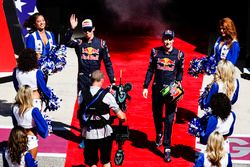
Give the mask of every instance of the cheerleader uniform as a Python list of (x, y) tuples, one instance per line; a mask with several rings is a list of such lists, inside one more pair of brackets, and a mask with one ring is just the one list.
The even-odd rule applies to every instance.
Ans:
[(226, 120), (224, 120), (224, 121), (219, 118), (218, 118), (214, 115), (210, 116), (207, 123), (206, 129), (205, 131), (201, 133), (200, 139), (200, 143), (206, 145), (209, 136), (212, 132), (217, 131), (224, 136), (225, 142), (224, 140), (224, 145), (225, 149), (228, 153), (230, 152), (229, 145), (229, 143), (228, 136), (232, 135), (234, 129), (235, 119), (236, 121), (236, 116), (234, 112), (232, 111)]
[(30, 152), (27, 151), (22, 154), (21, 159), (20, 165), (15, 163), (11, 162), (11, 158), (10, 158), (8, 150), (6, 150), (5, 153), (5, 155), (4, 155), (9, 167), (36, 167), (38, 166), (37, 161), (34, 160)]
[(222, 40), (221, 37), (217, 38), (216, 43), (215, 43), (213, 51), (211, 55), (214, 55), (218, 63), (221, 59), (225, 59), (231, 62), (235, 65), (239, 56), (240, 48), (239, 44), (237, 40), (233, 40), (232, 43), (231, 47), (229, 48), (226, 43), (226, 41), (221, 47), (220, 44), (221, 40)]
[[(41, 137), (46, 138), (48, 135), (48, 126), (41, 113), (38, 108), (34, 107), (31, 108), (26, 111), (23, 115), (19, 115), (19, 107), (16, 105), (14, 105), (12, 111), (12, 117), (13, 125), (22, 127), (25, 129), (30, 130), (36, 135), (36, 131)], [(28, 150), (38, 147), (38, 140), (37, 136), (32, 135), (27, 135), (28, 137)]]
[[(216, 94), (217, 93), (226, 93), (225, 88), (223, 87), (225, 87), (224, 83), (223, 83), (220, 81), (216, 82), (214, 82), (211, 87), (207, 96), (202, 99), (201, 98), (200, 105), (201, 109), (208, 108), (210, 107), (210, 103), (212, 95)], [(231, 104), (233, 104), (237, 101), (239, 92), (239, 86), (240, 88), (239, 81), (237, 78), (235, 81), (235, 88), (230, 98), (231, 102)]]
[[(209, 161), (207, 157), (207, 153), (201, 153), (198, 158), (195, 164), (195, 167), (212, 167), (212, 165), (210, 161)], [(225, 156), (220, 160), (221, 166), (222, 167), (232, 167), (232, 163), (230, 154), (228, 153), (229, 154), (225, 154)]]
[[(46, 99), (50, 99), (51, 97), (52, 92), (51, 91), (46, 85), (45, 81), (44, 76), (41, 70), (37, 69), (27, 72), (24, 72), (20, 70), (17, 68), (15, 68), (13, 72), (13, 83), (16, 91), (18, 91), (19, 87), (23, 86), (24, 85), (29, 85), (33, 91), (34, 91), (38, 90), (40, 94), (40, 92), (44, 95)], [(35, 98), (37, 99), (33, 99), (33, 105), (41, 110), (42, 106), (42, 102), (41, 99)]]
[(219, 61), (223, 59), (230, 61), (234, 66), (237, 62), (239, 55), (240, 51), (240, 47), (238, 42), (237, 40), (233, 40), (231, 45), (232, 46), (228, 47), (226, 42), (224, 42), (222, 46), (220, 46), (221, 38), (220, 36), (219, 38), (217, 38), (216, 42), (210, 55), (210, 56), (205, 57), (201, 58), (195, 58), (190, 62), (190, 66), (188, 69), (188, 73), (193, 76), (197, 78), (199, 74), (204, 73), (208, 74), (209, 75), (214, 74), (216, 71), (216, 66), (217, 66)]
[(48, 41), (46, 45), (43, 42), (38, 32), (39, 31), (36, 31), (32, 33), (27, 37), (26, 42), (26, 48), (30, 48), (35, 50), (36, 52), (41, 54), (41, 56), (45, 56), (49, 54), (49, 52), (52, 48), (52, 47), (56, 45), (56, 40), (55, 42), (54, 34), (52, 32), (46, 31), (45, 32), (48, 39)]
[(62, 45), (56, 45), (56, 43), (53, 32), (45, 31), (48, 41), (46, 45), (43, 42), (37, 30), (28, 36), (26, 40), (26, 47), (29, 48), (34, 49), (36, 52), (41, 54), (41, 56), (39, 60), (38, 61), (39, 67), (45, 75), (46, 79), (47, 82), (48, 75), (55, 73), (62, 70), (66, 64), (66, 58), (65, 60), (66, 54), (66, 47)]

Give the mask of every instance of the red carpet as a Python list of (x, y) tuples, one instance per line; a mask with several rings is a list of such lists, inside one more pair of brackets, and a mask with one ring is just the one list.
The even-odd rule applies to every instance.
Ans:
[[(132, 98), (128, 105), (127, 117), (130, 130), (130, 139), (126, 141), (123, 147), (125, 152), (125, 159), (122, 166), (126, 167), (137, 166), (145, 167), (160, 166), (184, 166), (189, 167), (193, 166), (194, 156), (195, 138), (191, 136), (187, 133), (187, 125), (190, 119), (197, 114), (198, 106), (197, 102), (202, 82), (202, 77), (195, 79), (187, 74), (187, 68), (192, 57), (196, 56), (200, 57), (202, 55), (194, 51), (195, 47), (177, 38), (175, 40), (175, 46), (185, 52), (185, 68), (183, 80), (183, 85), (185, 92), (184, 98), (179, 103), (175, 123), (173, 128), (172, 145), (172, 163), (166, 164), (163, 160), (163, 147), (157, 148), (154, 147), (155, 133), (153, 122), (151, 107), (151, 98), (145, 100), (142, 96), (142, 87), (146, 72), (151, 48), (161, 45), (161, 41), (160, 38), (152, 37), (126, 37), (126, 40), (122, 39), (109, 39), (108, 42), (109, 49), (111, 52), (111, 57), (116, 74), (117, 79), (119, 79), (119, 70), (123, 70), (123, 83), (130, 82), (133, 84), (133, 88), (130, 94)], [(73, 140), (69, 140), (68, 145), (67, 156), (65, 165), (66, 167), (75, 166), (84, 166), (83, 151), (84, 150), (78, 149), (78, 143), (75, 143), (79, 140), (78, 138)], [(74, 115), (72, 122), (72, 127), (79, 127), (79, 124)], [(115, 166), (113, 162), (114, 153), (117, 149), (117, 145), (114, 141), (112, 160), (112, 164)], [(79, 132), (73, 129), (74, 136), (78, 136)], [(106, 85), (109, 82), (106, 77)], [(151, 96), (151, 89), (149, 89), (150, 96)], [(75, 109), (76, 112), (77, 105)]]
[(3, 0), (0, 0), (0, 23), (1, 27), (0, 36), (0, 72), (12, 72), (16, 64), (14, 54), (14, 52), (10, 36), (6, 19), (4, 12), (3, 5)]

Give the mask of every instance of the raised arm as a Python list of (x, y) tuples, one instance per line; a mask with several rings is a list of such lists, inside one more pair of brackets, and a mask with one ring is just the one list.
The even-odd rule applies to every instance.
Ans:
[(71, 40), (73, 33), (74, 29), (76, 28), (78, 24), (78, 20), (75, 15), (76, 14), (72, 14), (70, 18), (70, 27), (65, 34), (64, 39), (63, 37), (62, 43), (66, 45), (67, 47), (71, 47), (73, 48), (79, 45), (79, 42), (76, 40)]
[(77, 27), (78, 23), (78, 19), (75, 14), (72, 14), (70, 18), (71, 29), (75, 29)]

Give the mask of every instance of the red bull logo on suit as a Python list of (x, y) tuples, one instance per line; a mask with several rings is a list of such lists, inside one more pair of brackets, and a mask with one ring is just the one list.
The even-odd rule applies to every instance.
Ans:
[(157, 69), (161, 70), (172, 71), (174, 70), (175, 65), (175, 61), (170, 60), (172, 59), (166, 58), (159, 58), (157, 62)]
[(82, 48), (82, 59), (87, 60), (98, 60), (99, 58), (99, 49), (96, 49), (92, 47), (87, 47), (89, 48)]

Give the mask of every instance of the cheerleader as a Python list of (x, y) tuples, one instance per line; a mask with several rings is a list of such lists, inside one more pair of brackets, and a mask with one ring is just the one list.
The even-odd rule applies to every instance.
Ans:
[(27, 135), (22, 127), (16, 126), (18, 127), (15, 127), (11, 130), (10, 135), (8, 141), (8, 145), (6, 150), (4, 156), (7, 162), (9, 167), (37, 167), (37, 161), (35, 161), (31, 154), (28, 150), (28, 139)]
[(37, 54), (33, 49), (24, 49), (20, 54), (18, 59), (17, 60), (17, 66), (18, 67), (14, 68), (13, 75), (13, 83), (16, 90), (17, 92), (21, 86), (25, 85), (29, 85), (31, 88), (33, 92), (33, 106), (39, 108), (37, 109), (42, 110), (42, 100), (46, 102), (46, 107), (50, 110), (54, 110), (58, 109), (60, 100), (58, 97), (56, 97), (52, 90), (46, 86), (44, 75), (40, 69), (38, 69)]
[(195, 58), (190, 62), (190, 66), (188, 70), (188, 73), (193, 76), (196, 77), (201, 73), (205, 73), (209, 75), (214, 74), (217, 65), (220, 60), (226, 60), (230, 61), (234, 66), (236, 64), (239, 56), (240, 50), (239, 41), (238, 43), (237, 37), (237, 33), (236, 28), (233, 21), (229, 18), (227, 17), (220, 20), (218, 26), (218, 30), (220, 34), (215, 43), (211, 53), (210, 56), (201, 58)]
[(231, 101), (232, 105), (233, 104), (237, 101), (239, 92), (239, 81), (240, 80), (236, 79), (235, 70), (235, 66), (229, 61), (225, 60), (221, 60), (218, 64), (216, 71), (215, 75), (214, 73), (214, 78), (213, 80), (205, 89), (199, 100), (199, 102), (201, 109), (207, 109), (210, 107), (210, 103), (212, 95), (213, 95), (220, 92), (226, 94)]
[(33, 158), (36, 159), (38, 148), (38, 140), (37, 135), (38, 133), (41, 137), (46, 138), (48, 135), (48, 126), (41, 113), (37, 107), (33, 107), (33, 91), (30, 86), (26, 85), (22, 85), (24, 86), (20, 87), (15, 98), (15, 102), (12, 108), (12, 115), (13, 125), (16, 126), (20, 126), (24, 128), (26, 133), (28, 137), (28, 149), (30, 152)]
[(231, 103), (228, 97), (228, 96), (223, 93), (217, 93), (212, 96), (211, 101), (211, 110), (212, 108), (211, 114), (206, 123), (206, 127), (200, 136), (200, 143), (206, 145), (209, 137), (212, 132), (216, 131), (220, 132), (223, 136), (225, 140), (224, 144), (226, 152), (230, 152), (229, 149), (229, 143), (228, 136), (232, 135), (236, 118), (235, 112), (231, 111)]
[(62, 70), (66, 63), (65, 56), (66, 58), (66, 47), (62, 45), (60, 46), (56, 44), (56, 41), (53, 33), (49, 31), (46, 30), (47, 26), (47, 21), (42, 14), (38, 13), (36, 13), (32, 15), (25, 21), (24, 26), (25, 27), (30, 29), (30, 34), (27, 36), (26, 41), (26, 48), (31, 48), (35, 50), (38, 54), (39, 66), (46, 76), (56, 72)]
[(224, 139), (222, 135), (217, 131), (215, 131), (209, 136), (207, 146), (205, 152), (200, 154), (195, 164), (195, 167), (209, 167), (213, 166), (222, 167), (232, 167), (232, 163), (230, 153), (227, 153), (224, 147)]
[(226, 60), (230, 61), (233, 65), (235, 65), (239, 56), (240, 48), (239, 44), (237, 40), (237, 33), (236, 28), (233, 21), (229, 18), (228, 17), (221, 19), (219, 22), (219, 31), (220, 35), (217, 39), (215, 43), (213, 53), (212, 51), (211, 55), (215, 55), (215, 57), (218, 63), (221, 60)]

